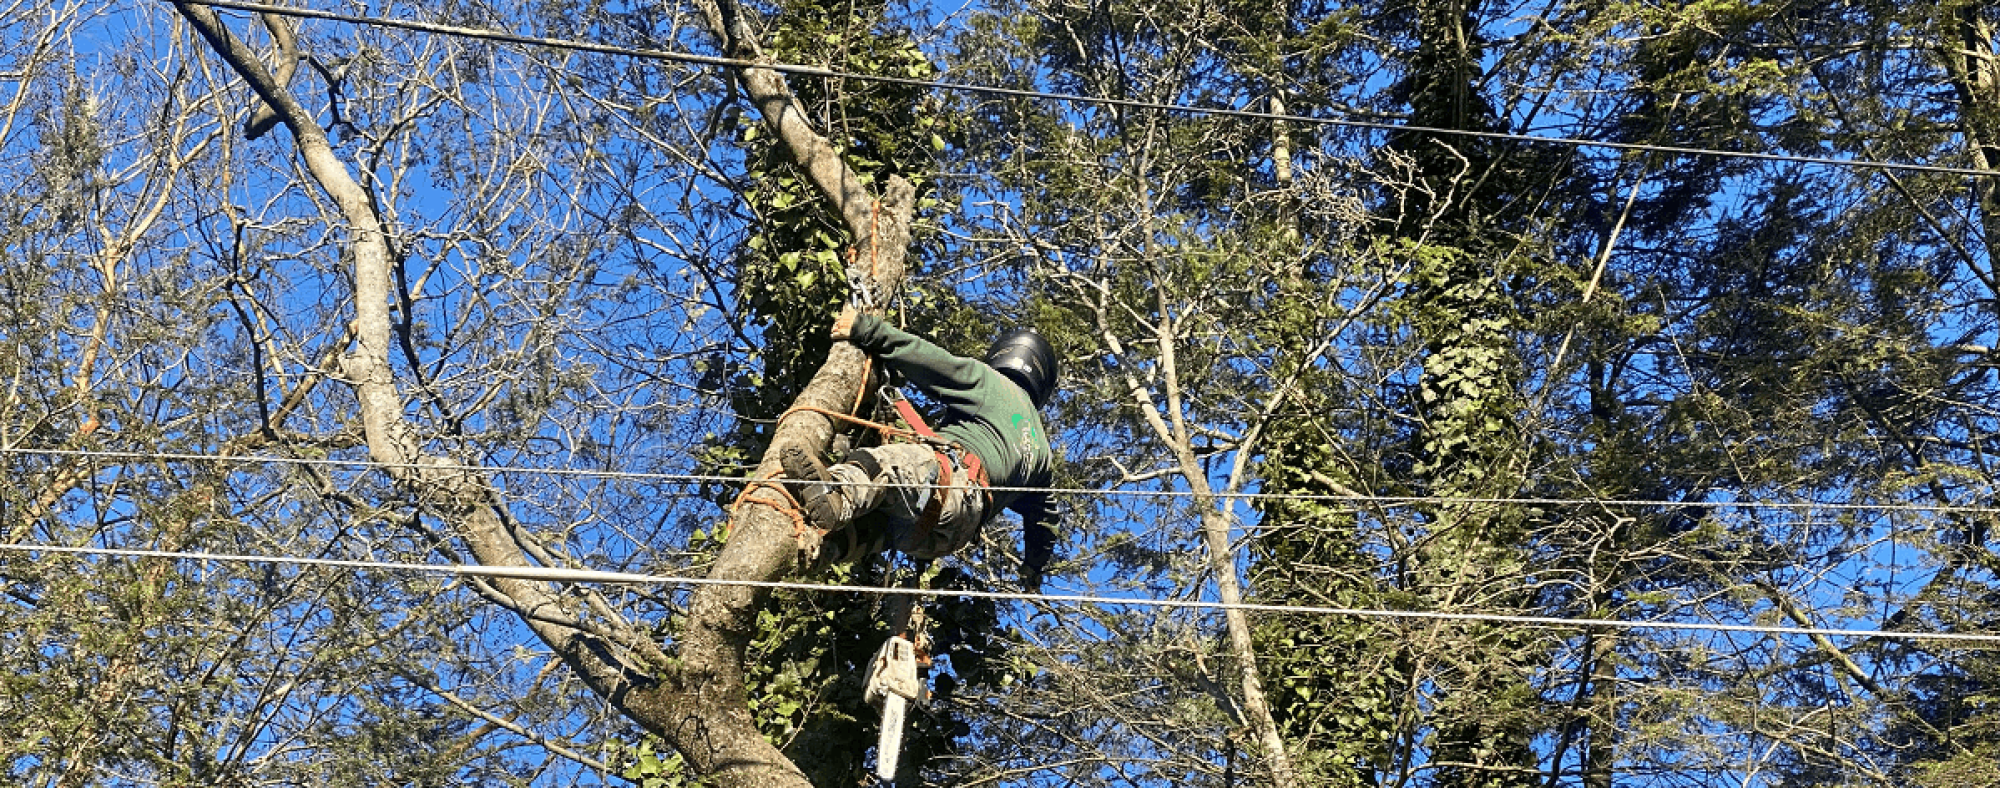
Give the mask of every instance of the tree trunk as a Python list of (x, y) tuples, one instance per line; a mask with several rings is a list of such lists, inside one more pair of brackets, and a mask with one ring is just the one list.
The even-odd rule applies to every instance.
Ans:
[[(1231, 542), (1231, 517), (1208, 483), (1207, 470), (1195, 453), (1192, 436), (1185, 422), (1175, 347), (1176, 335), (1165, 287), (1155, 287), (1157, 313), (1153, 339), (1159, 350), (1159, 373), (1165, 402), (1156, 405), (1138, 379), (1126, 371), (1126, 380), (1136, 406), (1161, 441), (1172, 450), (1179, 475), (1187, 482), (1202, 513), (1201, 530), (1211, 572), (1216, 576), (1218, 600), (1225, 604), (1224, 615), (1231, 656), (1237, 661), (1245, 717), (1267, 761), (1274, 786), (1295, 786), (1296, 774), (1263, 685), (1248, 614), (1236, 606), (1244, 601)], [(1100, 330), (1113, 354), (1123, 355), (1123, 344), (1100, 318)]]
[[(1993, 31), (1981, 17), (1979, 3), (1966, 3), (1956, 10), (1956, 19), (1941, 20), (1948, 27), (1940, 55), (1960, 104), (1959, 124), (1974, 164), (1978, 169), (1992, 171), (2000, 166), (2000, 65), (1993, 53)], [(1980, 218), (1980, 235), (1990, 263), (2000, 259), (2000, 189), (1993, 178), (1977, 178), (1971, 182)]]
[(1617, 638), (1609, 633), (1596, 633), (1591, 636), (1591, 647), (1587, 657), (1591, 662), (1589, 677), (1590, 704), (1596, 708), (1589, 722), (1588, 737), (1581, 768), (1583, 788), (1611, 788), (1615, 777), (1618, 697), (1617, 672), (1614, 660)]

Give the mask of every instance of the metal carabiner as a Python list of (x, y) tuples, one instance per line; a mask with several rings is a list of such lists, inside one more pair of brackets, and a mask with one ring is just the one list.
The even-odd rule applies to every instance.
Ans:
[(846, 267), (846, 278), (850, 288), (849, 302), (859, 309), (866, 311), (874, 311), (876, 307), (876, 302), (873, 296), (872, 287), (866, 274), (852, 264), (851, 259)]

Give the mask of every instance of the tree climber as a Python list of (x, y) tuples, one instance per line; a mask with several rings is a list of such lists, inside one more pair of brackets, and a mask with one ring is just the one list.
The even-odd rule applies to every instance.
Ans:
[(1034, 591), (1053, 548), (1052, 508), (1045, 493), (1026, 493), (1007, 488), (1045, 488), (1052, 482), (1054, 457), (1039, 412), (1056, 389), (1057, 361), (1053, 348), (1031, 329), (1017, 329), (1002, 335), (991, 347), (985, 361), (958, 356), (849, 305), (837, 318), (831, 334), (835, 341), (851, 341), (947, 409), (937, 429), (938, 447), (919, 442), (896, 442), (856, 450), (830, 468), (802, 446), (788, 446), (780, 457), (787, 476), (803, 482), (799, 496), (813, 526), (826, 534), (821, 547), (820, 562), (853, 561), (889, 546), (917, 560), (933, 560), (963, 548), (1001, 509), (1013, 509), (1023, 518), (1025, 545), (1021, 584)]

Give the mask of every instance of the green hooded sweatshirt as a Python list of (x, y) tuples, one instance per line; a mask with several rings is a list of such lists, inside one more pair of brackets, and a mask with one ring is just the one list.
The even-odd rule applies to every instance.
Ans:
[[(945, 439), (956, 441), (979, 457), (992, 487), (1049, 487), (1053, 477), (1053, 458), (1049, 440), (1038, 410), (1027, 391), (982, 361), (954, 355), (927, 341), (890, 325), (872, 314), (857, 315), (850, 334), (850, 341), (877, 358), (948, 410), (935, 429)], [(1003, 508), (1015, 508), (1029, 522), (1044, 520), (1045, 496), (993, 489), (990, 515)]]

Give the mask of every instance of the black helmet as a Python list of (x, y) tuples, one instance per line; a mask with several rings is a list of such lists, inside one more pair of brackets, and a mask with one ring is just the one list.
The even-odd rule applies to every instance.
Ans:
[(1057, 376), (1057, 357), (1051, 345), (1032, 329), (1015, 329), (1004, 334), (995, 341), (988, 352), (986, 363), (1021, 386), (1031, 397), (1038, 408), (1046, 405), (1055, 388)]

